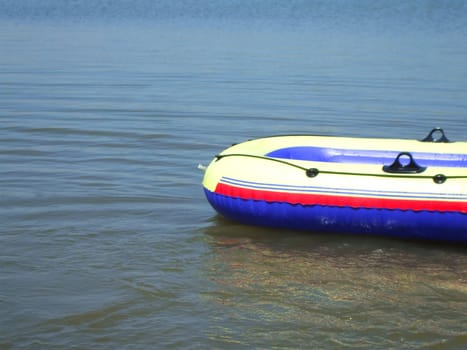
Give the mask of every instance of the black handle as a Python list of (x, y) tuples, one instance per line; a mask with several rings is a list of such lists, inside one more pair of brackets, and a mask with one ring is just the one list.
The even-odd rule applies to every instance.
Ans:
[[(446, 143), (450, 142), (445, 135), (444, 131), (443, 129), (438, 127), (431, 130), (431, 132), (422, 140), (420, 141), (425, 142)], [(435, 132), (436, 133), (438, 133), (442, 134), (438, 138), (434, 137)]]
[[(422, 167), (415, 162), (412, 155), (408, 152), (400, 152), (397, 156), (392, 164), (383, 166), (383, 171), (389, 173), (396, 173), (411, 174), (420, 173), (426, 170), (426, 167)], [(405, 165), (401, 163), (401, 157), (409, 157), (409, 162)]]

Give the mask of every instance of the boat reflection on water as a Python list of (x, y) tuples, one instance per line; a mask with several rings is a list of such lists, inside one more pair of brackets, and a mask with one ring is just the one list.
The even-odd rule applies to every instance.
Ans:
[(256, 337), (267, 329), (278, 332), (297, 327), (313, 330), (304, 341), (323, 345), (322, 340), (328, 341), (332, 344), (393, 346), (401, 341), (422, 345), (443, 343), (447, 340), (455, 344), (466, 341), (465, 325), (456, 321), (465, 316), (467, 295), (467, 256), (463, 247), (455, 247), (451, 245), (437, 245), (360, 236), (288, 232), (245, 226), (216, 217), (207, 231), (213, 253), (210, 261), (212, 273), (210, 277), (215, 287), (209, 294), (218, 304), (228, 308), (226, 312), (229, 317), (239, 317), (238, 322), (252, 322), (249, 336)]

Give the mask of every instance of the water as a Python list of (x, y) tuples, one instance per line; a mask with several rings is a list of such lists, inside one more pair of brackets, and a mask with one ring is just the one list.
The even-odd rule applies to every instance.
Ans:
[(422, 138), (433, 127), (441, 125), (452, 140), (466, 140), (467, 122), (467, 3), (460, 1), (354, 1), (210, 1), (40, 1), (4, 1), (0, 1), (0, 349), (18, 349), (279, 348), (464, 348), (467, 343), (467, 257), (465, 247), (381, 239), (278, 231), (243, 226), (218, 218), (204, 199), (198, 162), (206, 165), (217, 152), (234, 142), (271, 134), (308, 133), (332, 135)]

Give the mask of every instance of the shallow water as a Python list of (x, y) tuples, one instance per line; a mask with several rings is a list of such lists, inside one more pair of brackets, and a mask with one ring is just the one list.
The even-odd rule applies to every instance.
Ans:
[(254, 0), (248, 8), (229, 1), (194, 2), (186, 0), (163, 2), (138, 1), (129, 9), (124, 1), (107, 2), (75, 1), (75, 8), (49, 0), (39, 7), (30, 2), (0, 1), (0, 194), (0, 349), (108, 348), (444, 348), (463, 348), (467, 342), (467, 257), (465, 247), (362, 237), (276, 231), (239, 225), (219, 218), (206, 202), (201, 186), (202, 175), (197, 163), (204, 164), (229, 144), (264, 135), (300, 133), (352, 136), (422, 138), (432, 127), (442, 126), (451, 140), (466, 140), (467, 122), (467, 20), (465, 4), (412, 2), (376, 2), (343, 6), (341, 1), (276, 4)]

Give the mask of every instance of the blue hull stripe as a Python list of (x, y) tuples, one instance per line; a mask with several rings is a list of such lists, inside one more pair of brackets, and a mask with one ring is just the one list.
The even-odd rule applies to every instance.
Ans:
[(259, 200), (247, 200), (218, 194), (205, 189), (206, 197), (216, 211), (227, 218), (245, 224), (279, 228), (303, 230), (317, 232), (332, 232), (376, 235), (412, 239), (417, 239), (467, 243), (467, 214), (452, 212), (439, 212), (357, 208), (314, 205), (301, 205), (285, 203), (272, 203)]

